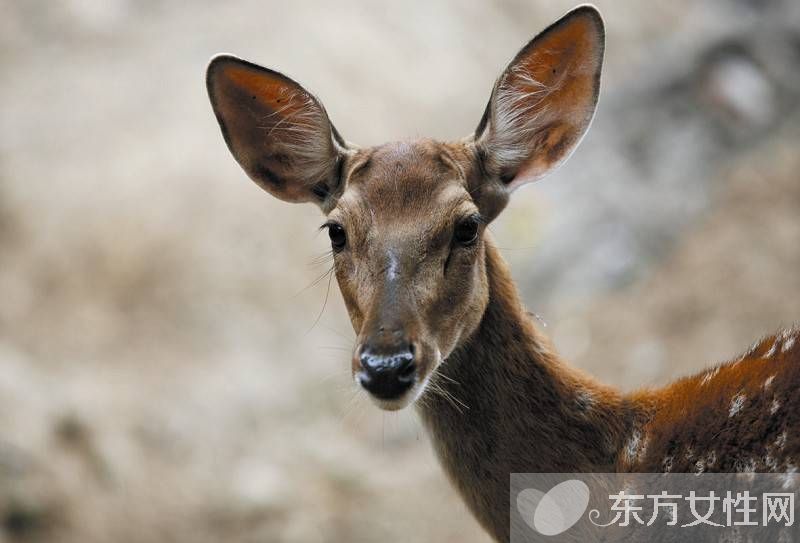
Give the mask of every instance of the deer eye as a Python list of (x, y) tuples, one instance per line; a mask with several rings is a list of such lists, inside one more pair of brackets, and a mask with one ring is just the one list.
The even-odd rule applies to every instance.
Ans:
[(334, 223), (329, 223), (327, 226), (332, 248), (335, 252), (341, 251), (345, 247), (347, 239), (344, 229), (341, 225)]
[(477, 240), (480, 221), (479, 217), (471, 216), (460, 221), (456, 226), (454, 234), (454, 238), (457, 243), (465, 246), (472, 245)]

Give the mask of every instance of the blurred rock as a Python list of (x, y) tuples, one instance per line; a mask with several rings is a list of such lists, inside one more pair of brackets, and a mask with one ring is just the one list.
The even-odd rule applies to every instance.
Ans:
[(738, 52), (725, 47), (720, 51), (715, 51), (709, 61), (701, 67), (700, 72), (706, 76), (700, 83), (701, 89), (714, 113), (730, 132), (748, 133), (766, 128), (775, 121), (778, 107), (775, 90), (763, 71), (744, 51)]

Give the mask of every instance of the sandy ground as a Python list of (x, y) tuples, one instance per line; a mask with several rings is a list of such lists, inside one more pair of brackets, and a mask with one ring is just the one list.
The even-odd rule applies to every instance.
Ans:
[[(282, 3), (269, 2), (179, 3), (74, 0), (60, 3), (0, 1), (0, 337), (0, 543), (20, 541), (97, 542), (256, 542), (487, 541), (442, 475), (413, 410), (391, 415), (377, 411), (351, 386), (347, 361), (353, 335), (335, 285), (323, 280), (327, 265), (312, 263), (327, 248), (316, 209), (277, 203), (248, 181), (226, 151), (205, 97), (203, 70), (210, 55), (224, 50), (285, 71), (319, 95), (342, 134), (363, 145), (422, 135), (451, 139), (468, 133), (476, 124), (495, 76), (521, 45), (571, 6), (568, 2)], [(529, 308), (542, 316), (560, 351), (582, 368), (625, 389), (657, 384), (733, 356), (761, 335), (800, 319), (800, 225), (799, 10), (796, 2), (640, 2), (598, 2), (606, 17), (608, 41), (603, 97), (593, 129), (569, 164), (545, 181), (521, 192), (492, 229), (510, 262)]]

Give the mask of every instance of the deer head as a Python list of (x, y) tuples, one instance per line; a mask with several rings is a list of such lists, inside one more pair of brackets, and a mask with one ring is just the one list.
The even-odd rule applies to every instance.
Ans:
[(360, 148), (345, 141), (334, 127), (320, 101), (286, 75), (227, 55), (216, 56), (208, 66), (207, 85), (211, 103), (229, 149), (250, 178), (272, 195), (288, 202), (314, 202), (323, 210), (333, 251), (335, 272), (357, 339), (351, 366), (354, 378), (383, 409), (400, 409), (420, 397), (436, 368), (478, 328), (490, 296), (485, 253), (490, 240), (485, 227), (503, 210), (512, 191), (545, 175), (569, 157), (590, 125), (598, 98), (604, 43), (603, 21), (594, 7), (582, 6), (567, 14), (524, 46), (497, 80), (475, 133), (458, 142), (423, 140)]

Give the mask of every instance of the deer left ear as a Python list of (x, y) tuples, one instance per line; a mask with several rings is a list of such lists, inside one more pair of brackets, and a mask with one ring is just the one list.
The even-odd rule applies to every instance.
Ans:
[(497, 81), (483, 117), (475, 133), (475, 141), (484, 172), (499, 185), (500, 192), (506, 194), (522, 185), (541, 178), (567, 159), (578, 144), (590, 125), (598, 98), (604, 49), (604, 25), (599, 13), (593, 6), (585, 5), (573, 10), (534, 38), (518, 53)]
[(227, 144), (235, 158), (251, 179), (274, 196), (288, 202), (315, 202), (323, 208), (329, 207), (343, 188), (340, 176), (340, 166), (346, 151), (346, 144), (330, 122), (324, 108), (319, 101), (295, 81), (277, 72), (228, 55), (220, 55), (211, 60), (207, 72), (207, 87), (212, 106)]

